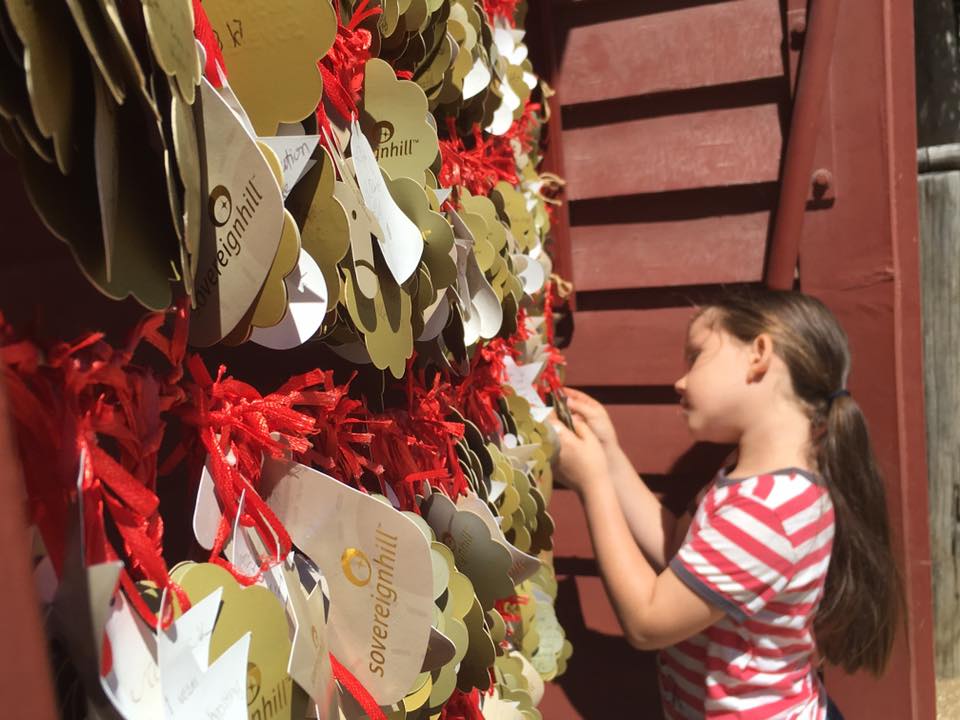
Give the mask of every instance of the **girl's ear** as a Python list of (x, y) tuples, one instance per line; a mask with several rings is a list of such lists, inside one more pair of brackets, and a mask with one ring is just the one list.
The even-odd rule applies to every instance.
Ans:
[(773, 340), (771, 335), (767, 333), (762, 333), (755, 338), (750, 347), (749, 352), (749, 360), (747, 382), (760, 382), (769, 370), (773, 355)]

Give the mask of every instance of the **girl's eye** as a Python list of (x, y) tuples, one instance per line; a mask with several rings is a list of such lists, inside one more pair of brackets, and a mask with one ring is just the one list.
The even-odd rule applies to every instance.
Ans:
[(688, 367), (692, 367), (695, 363), (700, 354), (700, 350), (688, 349), (685, 354), (686, 363)]

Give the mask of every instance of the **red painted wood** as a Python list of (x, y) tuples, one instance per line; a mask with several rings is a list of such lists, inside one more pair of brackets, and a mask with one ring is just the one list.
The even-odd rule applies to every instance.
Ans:
[[(567, 44), (579, 57), (563, 55), (564, 69), (603, 67), (609, 95), (600, 84), (560, 82), (563, 104), (568, 107), (564, 146), (571, 207), (574, 268), (583, 292), (568, 377), (620, 401), (611, 408), (625, 445), (645, 473), (664, 472), (679, 455), (678, 474), (693, 476), (720, 462), (721, 452), (692, 449), (670, 404), (641, 405), (645, 386), (669, 384), (681, 366), (676, 352), (682, 323), (653, 319), (679, 310), (671, 286), (730, 281), (725, 274), (736, 272), (715, 245), (737, 244), (737, 235), (718, 228), (732, 215), (721, 206), (690, 214), (648, 213), (658, 197), (672, 203), (674, 190), (761, 181), (753, 170), (761, 166), (775, 182), (782, 146), (741, 123), (738, 148), (746, 163), (711, 146), (710, 141), (730, 142), (733, 125), (722, 118), (763, 103), (738, 100), (725, 105), (712, 94), (708, 102), (679, 111), (673, 98), (688, 93), (678, 84), (661, 105), (616, 94), (656, 92), (701, 68), (636, 64), (636, 77), (619, 76), (618, 56), (643, 57), (644, 50), (604, 44), (599, 31), (622, 24), (630, 13), (623, 5), (578, 2), (562, 11), (573, 18)], [(843, 3), (815, 162), (833, 172), (835, 200), (806, 213), (800, 252), (801, 287), (826, 300), (850, 332), (855, 370), (850, 383), (868, 418), (888, 490), (898, 558), (904, 570), (909, 614), (890, 666), (880, 680), (828, 669), (827, 684), (848, 718), (900, 718), (930, 720), (935, 716), (925, 457), (916, 235), (915, 152), (911, 4), (887, 0), (877, 4)], [(558, 538), (557, 564), (571, 573), (573, 582), (562, 582), (558, 609), (582, 653), (558, 686), (549, 686), (541, 710), (550, 718), (626, 716), (660, 717), (648, 659), (596, 630), (605, 603), (596, 597), (595, 569), (581, 559), (588, 539), (575, 507), (561, 512), (573, 537)], [(682, 228), (704, 218), (703, 254), (717, 252), (713, 276)], [(666, 2), (636, 9), (645, 21), (702, 10), (705, 6), (675, 10)], [(738, 56), (738, 47), (720, 38), (716, 47), (699, 48), (705, 57)], [(634, 216), (617, 208), (640, 199), (646, 208)], [(767, 211), (768, 205), (733, 211), (742, 216)], [(733, 2), (709, 6), (719, 13)], [(599, 683), (609, 692), (588, 692)], [(620, 703), (608, 700), (611, 694), (622, 694)], [(670, 47), (674, 39), (664, 38), (660, 47)], [(670, 249), (677, 253), (672, 274)], [(656, 302), (659, 287), (666, 300)]]
[(574, 200), (715, 186), (724, 186), (766, 182), (777, 180), (782, 139), (777, 104), (768, 103), (763, 105), (710, 110), (677, 116), (650, 117), (602, 125), (569, 129), (563, 133), (565, 173), (568, 184), (568, 198)]
[(892, 663), (880, 680), (861, 674), (851, 677), (833, 669), (827, 676), (828, 685), (849, 717), (935, 718), (932, 600), (930, 587), (928, 518), (923, 402), (922, 341), (920, 320), (917, 233), (916, 148), (911, 4), (885, 0), (872, 8), (846, 3), (842, 5), (832, 77), (835, 120), (833, 128), (836, 171), (844, 177), (843, 193), (832, 210), (807, 217), (801, 247), (801, 281), (804, 289), (823, 298), (839, 316), (850, 336), (854, 354), (851, 386), (866, 415), (886, 480), (897, 557), (903, 568), (908, 609), (904, 633), (898, 638)]
[(568, 362), (566, 381), (571, 385), (586, 386), (672, 385), (684, 372), (683, 351), (688, 324), (695, 311), (689, 307), (671, 307), (646, 310), (625, 310), (581, 311), (576, 314), (576, 328), (573, 342), (565, 352)]
[[(543, 63), (543, 68), (537, 67), (542, 77), (549, 85), (556, 85), (560, 77), (559, 65), (556, 61), (556, 32), (553, 15), (545, 3), (533, 3), (529, 10), (527, 21), (528, 32), (527, 41), (531, 53), (549, 60)], [(551, 230), (552, 243), (549, 249), (555, 273), (565, 280), (573, 280), (573, 265), (571, 254), (569, 207), (565, 193), (561, 190), (556, 198), (561, 204), (555, 208), (552, 215)], [(544, 140), (545, 148), (540, 171), (561, 174), (560, 169), (564, 167), (561, 117), (559, 97), (555, 95), (545, 100), (550, 117)], [(571, 306), (575, 307), (575, 300), (571, 298)]]
[[(557, 88), (564, 105), (599, 101), (629, 96), (740, 82), (783, 75), (782, 26), (778, 0), (740, 0), (573, 27), (569, 30), (559, 63), (562, 82)], [(577, 21), (570, 12), (563, 14), (573, 22)]]
[(30, 537), (26, 523), (22, 474), (9, 420), (6, 391), (2, 381), (2, 368), (0, 368), (0, 547), (4, 548), (4, 576), (5, 588), (2, 601), (2, 612), (4, 620), (4, 650), (0, 655), (0, 701), (7, 710), (3, 714), (9, 717), (35, 718), (39, 720), (53, 720), (57, 713), (42, 621), (34, 587)]
[[(611, 418), (617, 428), (626, 432), (622, 442), (623, 448), (640, 474), (668, 474), (682, 455), (690, 449), (693, 443), (678, 405), (631, 405), (608, 405)], [(704, 482), (709, 480), (711, 470), (704, 469)]]
[(758, 213), (655, 222), (576, 226), (569, 229), (577, 291), (722, 283), (756, 282), (762, 279), (770, 212)]

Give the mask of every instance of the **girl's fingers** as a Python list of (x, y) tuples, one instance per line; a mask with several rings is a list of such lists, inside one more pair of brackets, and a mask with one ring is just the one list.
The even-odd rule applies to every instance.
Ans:
[(571, 410), (579, 413), (585, 416), (596, 414), (598, 410), (596, 406), (592, 403), (575, 396), (569, 396), (567, 402), (568, 406)]
[(579, 438), (583, 439), (591, 436), (593, 433), (585, 419), (582, 415), (574, 414), (572, 417), (574, 429)]
[(565, 425), (557, 419), (551, 419), (550, 424), (556, 432), (562, 446), (569, 444), (570, 442), (578, 439), (574, 433)]
[(587, 403), (597, 403), (597, 401), (589, 395), (581, 391), (574, 388), (565, 387), (564, 391), (568, 398)]

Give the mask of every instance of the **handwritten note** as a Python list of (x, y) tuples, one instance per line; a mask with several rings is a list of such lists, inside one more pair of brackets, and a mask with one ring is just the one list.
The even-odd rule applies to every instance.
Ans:
[(420, 230), (402, 211), (390, 195), (371, 147), (361, 130), (358, 123), (354, 121), (351, 127), (350, 145), (358, 184), (365, 204), (377, 221), (382, 232), (378, 240), (388, 267), (398, 283), (402, 283), (409, 279), (418, 267), (423, 251), (423, 238)]

